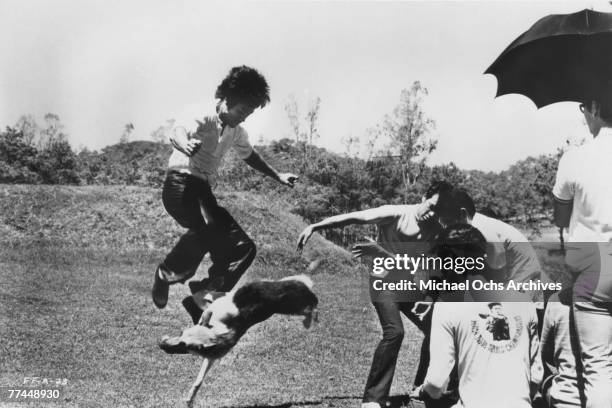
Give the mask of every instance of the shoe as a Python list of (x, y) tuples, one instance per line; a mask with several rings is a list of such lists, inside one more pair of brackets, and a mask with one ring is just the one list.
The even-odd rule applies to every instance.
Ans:
[(364, 402), (361, 404), (361, 408), (382, 408), (380, 404), (376, 402)]
[(197, 305), (192, 295), (184, 298), (182, 302), (183, 306), (190, 316), (192, 320), (194, 325), (198, 324), (201, 317), (204, 311)]
[(161, 273), (161, 266), (157, 266), (155, 273), (155, 278), (152, 290), (152, 298), (154, 303), (157, 308), (162, 309), (167, 305), (168, 296), (169, 290), (169, 284), (166, 280), (162, 278)]

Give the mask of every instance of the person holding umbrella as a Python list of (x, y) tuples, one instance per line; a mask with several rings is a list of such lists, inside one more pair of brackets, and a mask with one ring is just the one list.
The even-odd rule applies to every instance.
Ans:
[(572, 245), (580, 250), (567, 251), (566, 262), (575, 272), (576, 279), (573, 285), (573, 313), (579, 341), (586, 408), (612, 408), (612, 245), (612, 184), (609, 178), (612, 172), (612, 51), (612, 13), (584, 10), (569, 15), (550, 15), (541, 19), (509, 45), (486, 71), (496, 76), (498, 80), (497, 96), (516, 92), (528, 96), (539, 108), (556, 102), (571, 101), (580, 103), (579, 108), (594, 139), (588, 143), (564, 154), (560, 161), (553, 190), (554, 198), (554, 219), (557, 226), (569, 229), (568, 242), (581, 243)]
[(569, 229), (568, 242), (575, 242), (579, 250), (569, 251), (565, 261), (577, 276), (573, 286), (573, 310), (576, 329), (580, 346), (580, 357), (583, 365), (584, 391), (587, 407), (612, 407), (612, 244), (612, 184), (609, 179), (612, 168), (612, 106), (595, 100), (579, 105), (594, 140), (564, 154), (560, 160), (554, 188), (554, 219), (557, 226)]

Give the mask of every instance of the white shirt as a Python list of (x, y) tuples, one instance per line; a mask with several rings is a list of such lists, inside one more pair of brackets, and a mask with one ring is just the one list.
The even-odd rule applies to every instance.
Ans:
[(549, 392), (552, 405), (556, 404), (580, 407), (578, 376), (576, 369), (577, 357), (574, 353), (572, 345), (572, 334), (570, 326), (571, 297), (561, 302), (556, 292), (549, 300), (544, 315), (541, 340), (542, 359), (545, 371), (548, 375), (554, 374)]
[(476, 213), (472, 221), (472, 225), (482, 233), (487, 242), (487, 264), (494, 269), (498, 269), (505, 268), (507, 272), (506, 279), (518, 282), (525, 282), (531, 280), (536, 280), (541, 278), (541, 268), (535, 251), (525, 236), (516, 228), (502, 221)]
[(200, 147), (194, 155), (189, 157), (175, 148), (170, 157), (168, 165), (168, 170), (176, 170), (190, 174), (208, 181), (211, 186), (214, 186), (216, 182), (217, 172), (223, 158), (230, 148), (234, 148), (237, 153), (239, 158), (246, 159), (254, 150), (249, 142), (247, 132), (240, 125), (233, 128), (227, 126), (222, 129), (221, 124), (217, 117), (209, 118), (213, 120), (217, 123), (217, 127), (210, 127), (206, 130), (202, 130), (191, 136), (198, 139), (202, 142)]
[(570, 220), (568, 242), (612, 242), (612, 128), (603, 128), (598, 136), (583, 145), (567, 151), (560, 160), (553, 192), (556, 198), (562, 201), (573, 201), (573, 207)]
[(480, 302), (470, 303), (439, 302), (434, 305), (432, 319), (430, 352), (431, 358), (424, 384), (425, 391), (430, 395), (444, 391), (451, 371), (457, 362), (459, 379), (459, 400), (455, 407), (476, 408), (531, 408), (530, 391), (530, 381), (538, 383), (541, 377), (542, 370), (538, 352), (537, 319), (535, 308), (532, 303), (501, 303), (501, 313), (495, 314), (488, 305)]

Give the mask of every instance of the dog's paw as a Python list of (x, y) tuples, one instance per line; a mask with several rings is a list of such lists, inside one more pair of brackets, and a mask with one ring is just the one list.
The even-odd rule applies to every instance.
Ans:
[(309, 329), (311, 326), (313, 322), (317, 323), (319, 322), (319, 318), (318, 309), (316, 308), (309, 307), (304, 310), (303, 314), (305, 317), (303, 321), (303, 324), (305, 328)]

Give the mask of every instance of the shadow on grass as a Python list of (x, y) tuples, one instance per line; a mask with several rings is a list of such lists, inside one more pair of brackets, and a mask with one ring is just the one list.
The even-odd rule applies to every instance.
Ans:
[(361, 400), (361, 396), (327, 396), (329, 397), (324, 397), (318, 400), (312, 400), (295, 402), (291, 402), (283, 403), (272, 405), (263, 404), (249, 405), (240, 405), (224, 406), (221, 408), (287, 408), (307, 406), (318, 405), (334, 400), (345, 400), (354, 399)]
[(394, 408), (400, 408), (407, 407), (410, 400), (410, 397), (407, 395), (398, 395), (394, 396), (389, 397), (389, 403), (390, 403), (389, 407)]
[[(317, 400), (313, 400), (294, 402), (290, 402), (271, 405), (264, 404), (248, 405), (239, 405), (225, 406), (222, 408), (288, 408), (318, 405), (328, 406), (327, 404), (336, 400), (357, 400), (361, 402), (361, 396), (328, 396)], [(410, 400), (409, 395), (398, 395), (389, 397), (389, 405), (386, 407), (393, 408), (402, 408), (407, 407)]]

